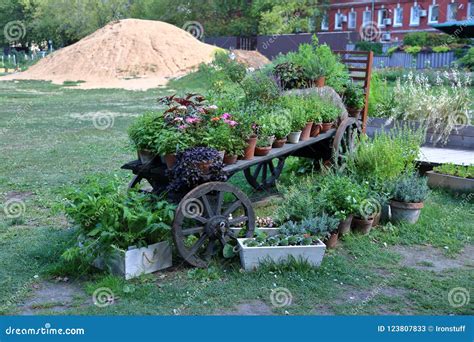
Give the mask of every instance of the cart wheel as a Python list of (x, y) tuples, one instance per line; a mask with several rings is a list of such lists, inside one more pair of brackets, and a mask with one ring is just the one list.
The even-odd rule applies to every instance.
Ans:
[(260, 191), (268, 189), (274, 186), (277, 180), (280, 176), (283, 170), (285, 162), (286, 157), (280, 157), (258, 164), (252, 173), (250, 168), (245, 169), (244, 172), (245, 177), (250, 185), (257, 190)]
[(356, 118), (348, 117), (342, 121), (337, 130), (334, 139), (332, 149), (332, 160), (334, 164), (340, 167), (343, 167), (345, 160), (345, 156), (349, 155), (355, 151), (357, 137), (362, 133), (360, 122)]
[(173, 227), (173, 237), (175, 245), (182, 257), (190, 264), (197, 267), (207, 267), (211, 257), (221, 251), (225, 244), (235, 237), (230, 228), (242, 226), (247, 228), (246, 237), (252, 237), (255, 229), (255, 215), (249, 198), (237, 188), (229, 184), (220, 182), (210, 182), (201, 185), (192, 190), (184, 196), (177, 207)]

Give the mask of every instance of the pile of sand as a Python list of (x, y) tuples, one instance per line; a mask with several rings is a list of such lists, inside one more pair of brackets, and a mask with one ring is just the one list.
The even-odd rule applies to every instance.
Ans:
[(86, 81), (78, 86), (82, 88), (108, 88), (147, 89), (166, 84), (169, 79), (183, 75), (191, 71), (201, 63), (208, 63), (212, 61), (216, 47), (203, 43), (196, 39), (189, 33), (173, 25), (157, 21), (128, 19), (111, 23), (72, 45), (59, 50), (43, 59), (23, 73), (15, 74), (0, 78), (4, 80), (21, 79), (49, 80), (61, 84), (65, 81)]
[(256, 69), (259, 69), (270, 63), (270, 60), (266, 57), (257, 51), (235, 50), (233, 50), (233, 52), (236, 56), (237, 61), (241, 62), (240, 63), (244, 64), (248, 67)]

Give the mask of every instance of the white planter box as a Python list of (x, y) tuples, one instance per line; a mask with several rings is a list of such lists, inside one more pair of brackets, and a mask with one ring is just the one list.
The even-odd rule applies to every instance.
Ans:
[(123, 276), (128, 280), (144, 274), (152, 273), (172, 266), (172, 253), (170, 244), (166, 241), (140, 248), (135, 248), (131, 247), (128, 251), (119, 250), (113, 255), (105, 260), (103, 258), (99, 258), (94, 261), (94, 266), (100, 269), (109, 269), (113, 274)]
[(278, 263), (287, 261), (290, 256), (298, 260), (305, 260), (313, 266), (317, 267), (321, 264), (326, 248), (325, 244), (319, 240), (317, 245), (303, 246), (282, 246), (260, 247), (246, 247), (243, 242), (248, 239), (243, 238), (238, 240), (237, 238), (240, 249), (240, 256), (242, 268), (248, 271), (258, 268), (261, 262), (270, 261)]
[[(279, 232), (279, 228), (260, 228), (258, 227), (257, 229), (262, 232), (268, 235), (269, 236), (273, 236), (278, 234)], [(233, 232), (235, 236), (239, 236), (238, 235), (242, 229), (243, 228), (230, 228), (232, 232)]]

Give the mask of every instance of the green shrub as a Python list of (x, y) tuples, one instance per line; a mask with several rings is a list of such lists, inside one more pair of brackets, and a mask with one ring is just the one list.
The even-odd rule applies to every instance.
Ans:
[(451, 163), (447, 163), (433, 168), (433, 170), (437, 173), (455, 176), (463, 178), (469, 178), (473, 179), (474, 177), (474, 164), (468, 166), (460, 165), (456, 165)]
[(344, 92), (343, 99), (345, 104), (347, 108), (360, 109), (364, 108), (365, 100), (365, 96), (364, 91), (362, 87), (352, 82), (349, 82), (346, 87)]
[(474, 71), (474, 47), (471, 47), (465, 56), (458, 60), (458, 62), (461, 66), (466, 68), (470, 70), (470, 71)]
[(287, 186), (278, 186), (278, 190), (282, 193), (283, 199), (280, 201), (275, 213), (278, 222), (294, 221), (297, 222), (309, 217), (317, 215), (317, 209), (315, 201), (317, 194), (316, 190), (314, 187), (314, 177), (307, 177), (299, 180)]
[(416, 173), (405, 173), (396, 179), (392, 196), (392, 199), (399, 202), (412, 203), (419, 203), (425, 201), (429, 193), (429, 189), (427, 183), (427, 178), (423, 177), (419, 177)]
[(231, 59), (228, 53), (224, 51), (219, 51), (215, 54), (215, 58), (213, 62), (213, 66), (218, 70), (224, 74), (229, 80), (233, 82), (238, 83), (242, 82), (242, 81), (246, 75), (246, 67), (235, 59)]
[(379, 72), (372, 74), (371, 80), (371, 84), (369, 96), (368, 115), (371, 117), (377, 117), (386, 118), (392, 116), (392, 110), (396, 105), (397, 102), (392, 89), (389, 85), (386, 79), (382, 76), (383, 74)]
[(331, 103), (326, 101), (322, 101), (320, 105), (321, 115), (321, 121), (324, 123), (331, 123), (335, 121), (341, 115), (341, 111), (338, 107)]
[(144, 114), (134, 121), (128, 130), (128, 134), (133, 146), (138, 150), (148, 150), (157, 153), (158, 147), (157, 143), (160, 139), (160, 133), (165, 125), (164, 119), (162, 113), (153, 112), (149, 112)]
[(387, 55), (390, 56), (394, 55), (392, 54), (398, 51), (399, 49), (399, 47), (397, 46), (392, 46), (394, 47), (390, 47), (387, 51)]
[(280, 95), (278, 87), (274, 79), (273, 79), (262, 71), (258, 71), (253, 73), (249, 74), (243, 79), (242, 84), (242, 88), (245, 94), (247, 103), (249, 104), (254, 103), (265, 103), (265, 104), (274, 102)]
[(408, 33), (404, 36), (403, 43), (406, 46), (425, 46), (427, 45), (428, 37), (428, 33), (426, 32), (411, 32), (413, 33)]
[(451, 48), (445, 45), (440, 45), (442, 46), (436, 46), (432, 48), (433, 52), (437, 53), (441, 53), (450, 51), (451, 49)]
[(355, 45), (356, 49), (362, 51), (372, 51), (375, 55), (379, 56), (383, 54), (383, 47), (382, 43), (378, 42), (374, 42), (361, 40), (362, 41), (357, 41)]
[(421, 52), (422, 48), (419, 46), (405, 46), (404, 49), (405, 52), (410, 54), (415, 55)]

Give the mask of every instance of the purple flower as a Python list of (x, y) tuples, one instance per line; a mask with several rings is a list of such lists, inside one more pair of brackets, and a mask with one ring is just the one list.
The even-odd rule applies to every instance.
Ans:
[(231, 119), (233, 117), (228, 113), (224, 113), (221, 117), (222, 119), (227, 120)]

